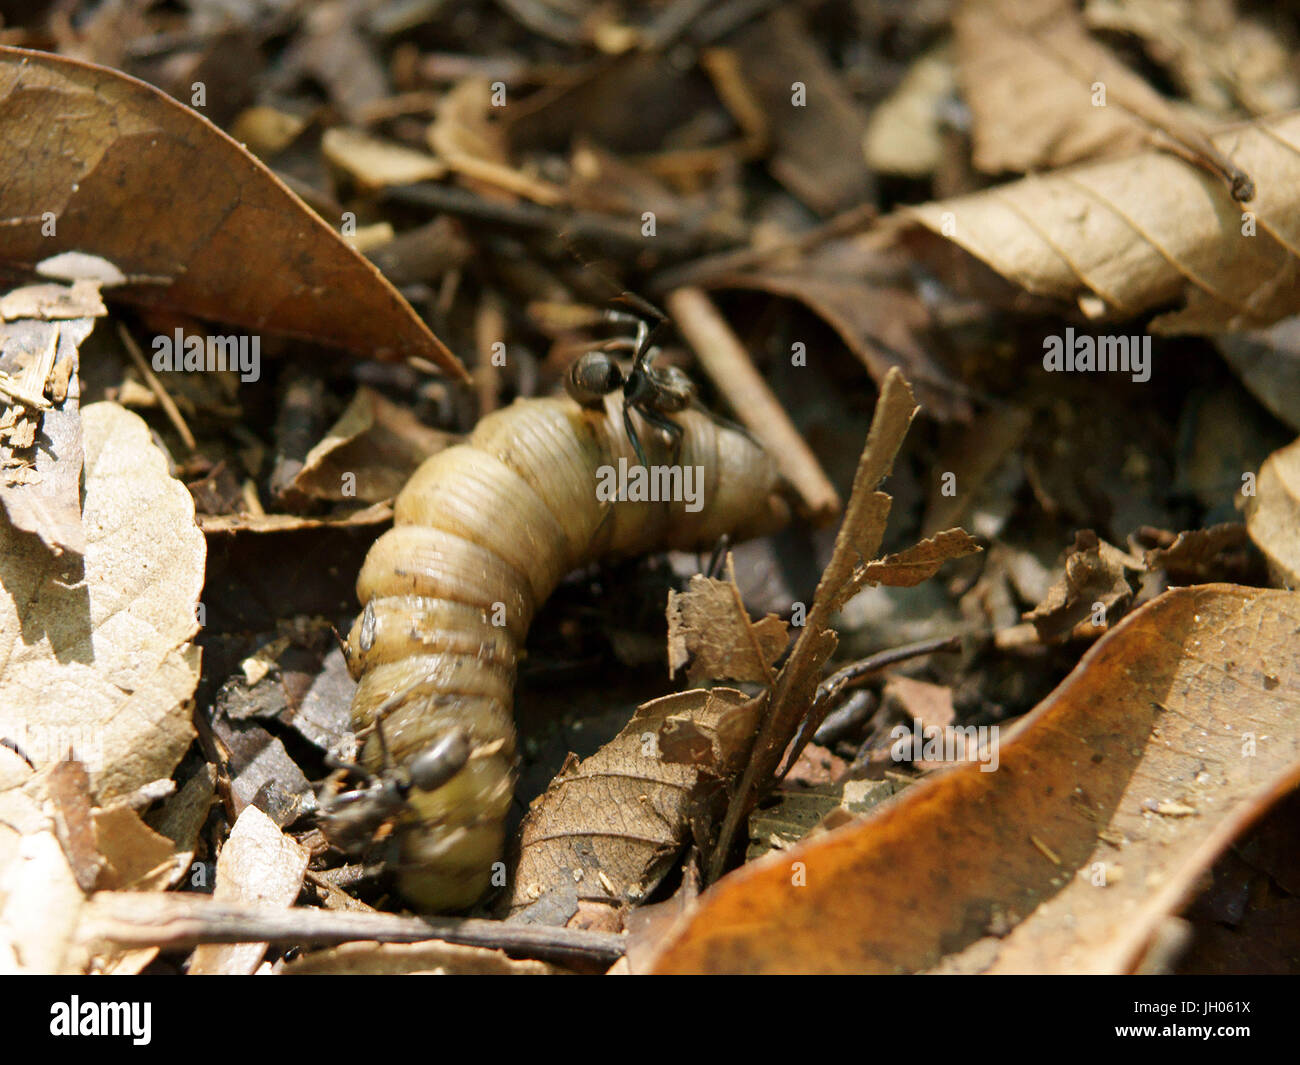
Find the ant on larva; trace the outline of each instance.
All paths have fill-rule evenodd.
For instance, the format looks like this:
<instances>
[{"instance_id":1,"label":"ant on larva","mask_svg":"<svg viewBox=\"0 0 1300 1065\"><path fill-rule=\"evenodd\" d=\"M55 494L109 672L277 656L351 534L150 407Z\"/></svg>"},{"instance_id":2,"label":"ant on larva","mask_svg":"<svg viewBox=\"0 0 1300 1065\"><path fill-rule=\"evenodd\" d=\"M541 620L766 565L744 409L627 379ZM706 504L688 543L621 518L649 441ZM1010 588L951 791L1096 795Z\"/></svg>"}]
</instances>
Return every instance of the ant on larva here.
<instances>
[{"instance_id":1,"label":"ant on larva","mask_svg":"<svg viewBox=\"0 0 1300 1065\"><path fill-rule=\"evenodd\" d=\"M625 293L611 319L619 325L636 323L635 337L619 339L581 357L568 376L567 396L523 399L483 417L467 439L432 456L414 473L394 504L394 526L371 547L356 584L362 610L347 641L347 664L358 685L351 707L356 735L366 738L358 757L362 787L329 800L325 821L333 838L355 848L392 827L386 849L401 893L423 910L463 910L481 897L505 846L505 819L513 797L516 743L512 707L517 654L535 613L564 575L592 562L668 550L707 550L727 536L734 541L773 532L788 521L787 490L771 459L749 435L697 406L691 380L680 370L655 365L655 341L667 317L640 298ZM601 499L597 489L602 469L664 461L701 471L700 493L694 504L682 498ZM633 414L661 432L641 438ZM612 355L631 351L632 366L625 374Z\"/></svg>"},{"instance_id":2,"label":"ant on larva","mask_svg":"<svg viewBox=\"0 0 1300 1065\"><path fill-rule=\"evenodd\" d=\"M571 366L565 382L567 393L585 408L598 409L603 406L606 396L621 389L623 396L623 423L640 465L647 466L645 454L631 417L633 409L650 424L666 433L673 442L672 463L676 466L680 457L682 427L665 415L680 413L693 405L696 395L695 385L686 373L674 366L656 366L653 360L655 340L668 324L667 316L648 301L625 291L618 299L632 305L639 314L614 309L606 310L606 319L611 322L633 324L637 331L634 339L616 338L580 356ZM626 375L609 353L618 350L633 351L632 369Z\"/></svg>"}]
</instances>

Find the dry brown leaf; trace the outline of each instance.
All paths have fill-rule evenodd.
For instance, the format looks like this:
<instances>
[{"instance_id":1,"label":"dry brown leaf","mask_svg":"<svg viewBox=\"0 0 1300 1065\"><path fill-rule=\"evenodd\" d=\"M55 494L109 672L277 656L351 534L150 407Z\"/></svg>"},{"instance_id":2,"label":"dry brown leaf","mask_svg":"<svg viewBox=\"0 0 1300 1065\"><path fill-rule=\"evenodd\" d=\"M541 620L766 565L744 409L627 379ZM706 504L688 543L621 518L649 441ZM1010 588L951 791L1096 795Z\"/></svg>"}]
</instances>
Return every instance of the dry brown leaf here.
<instances>
[{"instance_id":1,"label":"dry brown leaf","mask_svg":"<svg viewBox=\"0 0 1300 1065\"><path fill-rule=\"evenodd\" d=\"M866 564L861 569L860 577L854 577L864 583L875 583L900 587L913 587L932 577L944 563L952 559L979 552L981 548L963 529L955 528L939 532L903 551Z\"/></svg>"},{"instance_id":2,"label":"dry brown leaf","mask_svg":"<svg viewBox=\"0 0 1300 1065\"><path fill-rule=\"evenodd\" d=\"M195 525L192 497L168 472L164 455L152 442L147 424L136 415L110 403L95 403L82 412L86 454L84 520L88 540L84 568L77 583L68 583L47 550L33 538L0 524L0 733L17 743L37 767L65 758L70 751L90 769L93 795L102 804L170 774L194 737L188 704L199 674L199 650L189 642L197 630L196 607L204 576L205 542Z\"/></svg>"},{"instance_id":3,"label":"dry brown leaf","mask_svg":"<svg viewBox=\"0 0 1300 1065\"><path fill-rule=\"evenodd\" d=\"M97 852L104 857L105 865L96 887L107 890L135 890L139 891L162 890L170 884L175 872L174 846L170 840L149 828L129 806L119 804L95 810L92 814Z\"/></svg>"},{"instance_id":4,"label":"dry brown leaf","mask_svg":"<svg viewBox=\"0 0 1300 1065\"><path fill-rule=\"evenodd\" d=\"M973 117L972 136L975 167L990 173L1056 168L1089 159L1129 154L1153 139L1221 174L1227 186L1247 187L1250 179L1212 145L1203 131L1089 35L1079 10L1070 0L966 0L953 14L959 59L958 76Z\"/></svg>"},{"instance_id":5,"label":"dry brown leaf","mask_svg":"<svg viewBox=\"0 0 1300 1065\"><path fill-rule=\"evenodd\" d=\"M118 290L124 299L240 326L296 336L374 357L396 359L417 355L433 360L450 375L468 379L463 367L384 278L250 154L204 118L153 87L119 72L45 53L0 47L0 141L11 172L0 235L0 261L27 267L62 249L107 256L130 277L152 281ZM57 222L56 236L47 233L51 215Z\"/></svg>"},{"instance_id":6,"label":"dry brown leaf","mask_svg":"<svg viewBox=\"0 0 1300 1065\"><path fill-rule=\"evenodd\" d=\"M1228 574L1248 572L1253 566L1249 553L1250 540L1245 526L1237 523L1225 523L1205 529L1188 530L1178 534L1168 546L1145 551L1143 558L1148 570L1164 569L1171 584L1193 584L1229 580ZM1240 581L1253 584L1258 581Z\"/></svg>"},{"instance_id":7,"label":"dry brown leaf","mask_svg":"<svg viewBox=\"0 0 1300 1065\"><path fill-rule=\"evenodd\" d=\"M323 528L349 528L384 524L392 519L392 505L384 502L334 516L312 517L288 514L252 514L196 515L199 528L206 534L230 534L249 533L253 534L284 533Z\"/></svg>"},{"instance_id":8,"label":"dry brown leaf","mask_svg":"<svg viewBox=\"0 0 1300 1065\"><path fill-rule=\"evenodd\" d=\"M425 426L408 408L392 403L373 390L363 386L325 437L306 456L290 487L313 498L335 501L355 500L372 504L393 498L424 459L459 439L456 435Z\"/></svg>"},{"instance_id":9,"label":"dry brown leaf","mask_svg":"<svg viewBox=\"0 0 1300 1065\"><path fill-rule=\"evenodd\" d=\"M750 682L770 685L774 679L772 666L788 645L787 625L771 613L757 623L751 621L735 584L733 559L728 555L728 580L724 581L693 575L686 593L669 592L667 609L668 627L669 668L672 675L689 662L686 681L694 687L708 681Z\"/></svg>"},{"instance_id":10,"label":"dry brown leaf","mask_svg":"<svg viewBox=\"0 0 1300 1065\"><path fill-rule=\"evenodd\" d=\"M520 854L508 907L515 913L551 895L576 895L578 901L617 906L640 901L655 887L692 835L692 830L715 791L708 784L735 771L749 748L755 708L749 697L733 689L717 688L708 691L692 690L645 703L618 736L586 760L567 765L531 807L521 829ZM688 724L703 743L687 742L684 737ZM676 761L669 761L668 744Z\"/></svg>"},{"instance_id":11,"label":"dry brown leaf","mask_svg":"<svg viewBox=\"0 0 1300 1065\"><path fill-rule=\"evenodd\" d=\"M1063 576L1049 589L1043 601L1022 617L1034 625L1040 640L1047 642L1063 641L1070 638L1090 639L1100 635L1116 622L1128 604L1133 592L1125 573L1142 571L1143 564L1098 537L1092 530L1081 530L1076 535L1074 544L1068 549Z\"/></svg>"},{"instance_id":12,"label":"dry brown leaf","mask_svg":"<svg viewBox=\"0 0 1300 1065\"><path fill-rule=\"evenodd\" d=\"M51 828L21 833L11 859L0 866L0 972L48 975L85 973L89 964L89 952L79 943L77 930L85 897Z\"/></svg>"},{"instance_id":13,"label":"dry brown leaf","mask_svg":"<svg viewBox=\"0 0 1300 1065\"><path fill-rule=\"evenodd\" d=\"M905 209L901 214L947 239L1033 295L1080 305L1091 318L1127 317L1176 303L1182 308L1155 318L1148 327L1152 333L1214 333L1263 326L1300 311L1300 275L1296 254L1300 246L1300 113L1290 113L1218 131L1211 140L1241 167L1257 177L1255 198L1246 206L1235 202L1219 180L1174 156L1152 150L1114 160L1073 167L961 197Z\"/></svg>"},{"instance_id":14,"label":"dry brown leaf","mask_svg":"<svg viewBox=\"0 0 1300 1065\"><path fill-rule=\"evenodd\" d=\"M504 951L442 942L409 943L354 942L307 954L285 965L282 971L284 975L395 975L418 974L455 975L550 975L558 971L542 961L510 959Z\"/></svg>"},{"instance_id":15,"label":"dry brown leaf","mask_svg":"<svg viewBox=\"0 0 1300 1065\"><path fill-rule=\"evenodd\" d=\"M1232 0L1209 3L1188 0L1092 0L1085 5L1084 16L1091 28L1132 35L1142 42L1146 51L1196 106L1227 115L1240 108L1258 116L1300 106L1300 82L1293 67L1294 35L1286 23L1275 20L1261 21Z\"/></svg>"},{"instance_id":16,"label":"dry brown leaf","mask_svg":"<svg viewBox=\"0 0 1300 1065\"><path fill-rule=\"evenodd\" d=\"M214 900L231 903L250 902L277 903L287 907L294 902L300 891L309 856L303 848L282 833L268 817L255 807L249 805L239 816L217 860ZM268 943L239 943L235 944L203 944L195 950L189 969L189 974L248 974L256 970L267 948Z\"/></svg>"},{"instance_id":17,"label":"dry brown leaf","mask_svg":"<svg viewBox=\"0 0 1300 1065\"><path fill-rule=\"evenodd\" d=\"M768 113L772 150L768 165L773 176L813 210L828 215L869 198L872 178L858 148L866 127L866 117L794 7L779 7L736 36L734 46L751 93ZM795 100L797 87L803 87L803 103Z\"/></svg>"},{"instance_id":18,"label":"dry brown leaf","mask_svg":"<svg viewBox=\"0 0 1300 1065\"><path fill-rule=\"evenodd\" d=\"M899 368L911 383L928 414L941 421L963 420L972 412L962 387L928 351L918 336L931 325L930 314L914 290L871 282L851 249L836 249L833 256L810 255L799 262L796 269L774 268L712 277L708 286L727 289L750 289L798 300L834 330L879 386L892 368Z\"/></svg>"},{"instance_id":19,"label":"dry brown leaf","mask_svg":"<svg viewBox=\"0 0 1300 1065\"><path fill-rule=\"evenodd\" d=\"M1300 778L1300 666L1294 634L1300 623L1300 594L1224 585L1174 589L1135 612L1089 650L1073 673L1001 742L996 772L968 764L915 785L873 817L741 868L711 889L662 946L654 972L897 972L926 970L948 960L947 968L1029 972L1128 972L1137 965L1160 924L1195 896L1198 883L1218 854Z\"/></svg>"},{"instance_id":20,"label":"dry brown leaf","mask_svg":"<svg viewBox=\"0 0 1300 1065\"><path fill-rule=\"evenodd\" d=\"M1293 589L1300 587L1300 439L1269 456L1259 471L1255 495L1246 497L1247 530L1251 539L1265 556L1275 583Z\"/></svg>"},{"instance_id":21,"label":"dry brown leaf","mask_svg":"<svg viewBox=\"0 0 1300 1065\"><path fill-rule=\"evenodd\" d=\"M72 758L55 763L50 769L45 781L45 794L49 802L55 832L79 887L87 893L93 890L105 865L105 860L98 848L92 816L93 801L90 792L90 778L83 763Z\"/></svg>"}]
</instances>

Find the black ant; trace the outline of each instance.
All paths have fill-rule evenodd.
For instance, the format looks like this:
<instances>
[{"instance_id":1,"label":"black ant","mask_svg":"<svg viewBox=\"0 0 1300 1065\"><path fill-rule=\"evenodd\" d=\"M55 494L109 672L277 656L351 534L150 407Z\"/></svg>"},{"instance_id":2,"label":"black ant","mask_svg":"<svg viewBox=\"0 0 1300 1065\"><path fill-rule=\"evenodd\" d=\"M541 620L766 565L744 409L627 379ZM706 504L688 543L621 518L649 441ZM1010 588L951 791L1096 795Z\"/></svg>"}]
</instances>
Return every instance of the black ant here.
<instances>
[{"instance_id":1,"label":"black ant","mask_svg":"<svg viewBox=\"0 0 1300 1065\"><path fill-rule=\"evenodd\" d=\"M605 319L615 323L636 325L635 338L618 337L605 342L599 349L586 352L572 364L565 385L567 393L586 409L601 409L607 395L621 388L623 393L623 419L626 432L640 464L648 467L645 453L631 417L633 409L648 423L668 434L673 446L673 465L679 461L684 429L668 416L686 410L694 404L696 396L695 386L686 373L676 367L654 365L655 341L670 322L668 317L650 302L630 292L624 292L613 301L628 304L633 310L609 309ZM616 351L633 351L632 367L626 374L610 353Z\"/></svg>"},{"instance_id":2,"label":"black ant","mask_svg":"<svg viewBox=\"0 0 1300 1065\"><path fill-rule=\"evenodd\" d=\"M382 726L382 714L398 701L391 697L376 713L373 725L382 753L383 768L377 774L355 763L332 758L327 760L339 773L360 778L363 786L332 795L323 801L319 819L322 834L339 850L354 855L367 852L384 831L407 807L412 790L433 791L447 783L463 769L472 755L471 741L463 729L454 729L438 737L404 767L398 767L390 755Z\"/></svg>"}]
</instances>

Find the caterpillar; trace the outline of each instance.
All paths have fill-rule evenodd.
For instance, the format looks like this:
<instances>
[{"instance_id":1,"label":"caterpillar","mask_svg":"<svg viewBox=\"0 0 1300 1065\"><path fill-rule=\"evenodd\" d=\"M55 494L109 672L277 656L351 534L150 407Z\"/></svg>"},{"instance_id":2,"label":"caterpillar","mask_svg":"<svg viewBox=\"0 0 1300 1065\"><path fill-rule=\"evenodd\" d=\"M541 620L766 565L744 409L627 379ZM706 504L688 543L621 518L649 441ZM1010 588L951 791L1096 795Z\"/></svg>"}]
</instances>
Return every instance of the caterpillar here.
<instances>
[{"instance_id":1,"label":"caterpillar","mask_svg":"<svg viewBox=\"0 0 1300 1065\"><path fill-rule=\"evenodd\" d=\"M790 517L785 491L772 459L746 433L697 409L684 409L685 375L647 366L648 337L641 333L634 370L626 380L602 352L589 353L573 365L567 397L522 399L483 418L465 442L437 453L419 467L395 501L394 527L373 543L357 580L357 596L364 607L345 643L349 668L358 683L351 709L355 734L365 737L359 763L373 782L366 791L347 793L326 813L326 834L341 846L363 843L381 819L391 819L397 889L408 901L426 911L464 910L484 895L505 845L504 821L513 797L515 740L512 701L517 655L536 611L565 574L590 562L663 550L707 549L725 535L738 540L775 531ZM700 478L695 495L607 490L621 476L630 488L640 467L642 483L653 473L680 488L691 470ZM632 412L659 432L637 433Z\"/></svg>"}]
</instances>

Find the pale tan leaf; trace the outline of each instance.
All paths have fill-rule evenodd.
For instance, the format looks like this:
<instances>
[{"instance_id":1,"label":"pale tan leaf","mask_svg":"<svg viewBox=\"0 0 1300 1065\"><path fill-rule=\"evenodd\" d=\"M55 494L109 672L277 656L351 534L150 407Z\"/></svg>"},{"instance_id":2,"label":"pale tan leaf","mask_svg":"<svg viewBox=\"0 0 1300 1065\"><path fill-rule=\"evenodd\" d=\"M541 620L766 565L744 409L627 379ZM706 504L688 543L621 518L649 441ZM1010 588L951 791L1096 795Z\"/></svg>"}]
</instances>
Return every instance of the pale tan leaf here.
<instances>
[{"instance_id":1,"label":"pale tan leaf","mask_svg":"<svg viewBox=\"0 0 1300 1065\"><path fill-rule=\"evenodd\" d=\"M1219 131L1210 138L1241 167L1257 177L1255 197L1246 207L1236 202L1218 179L1172 155L1150 150L1115 160L1073 167L950 200L905 209L902 214L952 242L1031 294L1082 306L1093 317L1127 317L1174 302L1182 307L1154 319L1148 329L1154 333L1213 333L1264 326L1300 310L1300 113L1289 113Z\"/></svg>"},{"instance_id":2,"label":"pale tan leaf","mask_svg":"<svg viewBox=\"0 0 1300 1065\"><path fill-rule=\"evenodd\" d=\"M170 774L194 736L188 704L199 673L199 650L189 642L197 630L196 607L204 576L205 542L195 525L192 496L167 471L166 461L143 419L111 403L97 403L82 411L86 455L84 521L88 539L83 572L69 578L42 544L0 524L0 733L14 739L38 767L62 759L71 751L90 771L93 795L102 804Z\"/></svg>"},{"instance_id":3,"label":"pale tan leaf","mask_svg":"<svg viewBox=\"0 0 1300 1065\"><path fill-rule=\"evenodd\" d=\"M344 172L364 191L371 191L385 187L439 179L447 173L447 165L428 153L377 138L358 130L338 127L325 131L321 143L321 151L327 161Z\"/></svg>"},{"instance_id":4,"label":"pale tan leaf","mask_svg":"<svg viewBox=\"0 0 1300 1065\"><path fill-rule=\"evenodd\" d=\"M251 902L275 903L289 907L300 893L309 853L287 836L257 807L247 806L239 816L217 861L214 900L232 903ZM196 949L189 969L190 975L254 973L269 944L264 943L204 944Z\"/></svg>"},{"instance_id":5,"label":"pale tan leaf","mask_svg":"<svg viewBox=\"0 0 1300 1065\"><path fill-rule=\"evenodd\" d=\"M1271 455L1260 469L1254 497L1246 496L1247 530L1251 539L1265 555L1275 582L1292 590L1300 586L1300 439Z\"/></svg>"}]
</instances>

